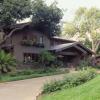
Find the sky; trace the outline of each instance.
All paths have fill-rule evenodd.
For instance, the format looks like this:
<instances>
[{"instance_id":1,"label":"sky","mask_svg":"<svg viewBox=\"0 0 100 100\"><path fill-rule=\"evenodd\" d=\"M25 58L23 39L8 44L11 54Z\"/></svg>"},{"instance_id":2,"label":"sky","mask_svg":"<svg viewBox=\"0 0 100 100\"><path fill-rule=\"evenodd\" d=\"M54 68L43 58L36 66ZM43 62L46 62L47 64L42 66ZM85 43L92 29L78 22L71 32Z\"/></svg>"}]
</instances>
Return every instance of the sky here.
<instances>
[{"instance_id":1,"label":"sky","mask_svg":"<svg viewBox=\"0 0 100 100\"><path fill-rule=\"evenodd\" d=\"M57 1L58 3L58 7L64 9L64 14L63 21L71 21L74 17L75 11L80 7L87 7L88 8L95 7L100 9L100 0L56 0ZM50 4L54 1L56 1L54 0L45 0L47 4Z\"/></svg>"}]
</instances>

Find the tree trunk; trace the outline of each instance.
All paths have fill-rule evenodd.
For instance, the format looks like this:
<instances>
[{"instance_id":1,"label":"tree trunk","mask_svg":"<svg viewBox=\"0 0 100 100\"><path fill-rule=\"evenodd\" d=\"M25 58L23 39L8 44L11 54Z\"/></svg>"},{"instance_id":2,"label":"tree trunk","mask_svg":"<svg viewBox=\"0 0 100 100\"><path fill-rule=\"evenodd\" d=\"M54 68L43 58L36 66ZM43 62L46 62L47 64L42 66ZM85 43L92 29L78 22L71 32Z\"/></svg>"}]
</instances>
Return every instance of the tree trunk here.
<instances>
[{"instance_id":1,"label":"tree trunk","mask_svg":"<svg viewBox=\"0 0 100 100\"><path fill-rule=\"evenodd\" d=\"M92 50L96 55L98 50L100 45L100 41L98 42L96 42L92 41Z\"/></svg>"}]
</instances>

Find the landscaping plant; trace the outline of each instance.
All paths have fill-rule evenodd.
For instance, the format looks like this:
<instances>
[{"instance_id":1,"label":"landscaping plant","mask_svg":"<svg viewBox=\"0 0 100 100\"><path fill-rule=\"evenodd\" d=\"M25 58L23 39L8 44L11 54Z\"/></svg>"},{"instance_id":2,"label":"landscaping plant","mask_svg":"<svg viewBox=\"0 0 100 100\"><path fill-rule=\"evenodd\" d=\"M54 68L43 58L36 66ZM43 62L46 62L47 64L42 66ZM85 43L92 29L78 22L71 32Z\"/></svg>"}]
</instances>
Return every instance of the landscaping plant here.
<instances>
[{"instance_id":1,"label":"landscaping plant","mask_svg":"<svg viewBox=\"0 0 100 100\"><path fill-rule=\"evenodd\" d=\"M50 68L50 65L54 62L56 58L51 52L45 51L41 53L40 57L40 61L44 67L45 67L49 66Z\"/></svg>"},{"instance_id":2,"label":"landscaping plant","mask_svg":"<svg viewBox=\"0 0 100 100\"><path fill-rule=\"evenodd\" d=\"M90 64L89 59L87 60L82 60L76 68L76 70L88 70L86 69L91 68Z\"/></svg>"},{"instance_id":3,"label":"landscaping plant","mask_svg":"<svg viewBox=\"0 0 100 100\"><path fill-rule=\"evenodd\" d=\"M61 80L57 81L56 80L51 82L52 83L48 83L44 85L43 89L43 93L48 93L60 90L67 88L65 89L77 86L82 84L92 79L96 76L96 74L95 70L91 69L89 69L85 71L80 71L76 73L73 73L67 74L65 78Z\"/></svg>"},{"instance_id":4,"label":"landscaping plant","mask_svg":"<svg viewBox=\"0 0 100 100\"><path fill-rule=\"evenodd\" d=\"M2 49L0 52L0 69L1 73L6 73L11 72L14 67L16 66L16 62L14 58L11 54L5 53Z\"/></svg>"}]
</instances>

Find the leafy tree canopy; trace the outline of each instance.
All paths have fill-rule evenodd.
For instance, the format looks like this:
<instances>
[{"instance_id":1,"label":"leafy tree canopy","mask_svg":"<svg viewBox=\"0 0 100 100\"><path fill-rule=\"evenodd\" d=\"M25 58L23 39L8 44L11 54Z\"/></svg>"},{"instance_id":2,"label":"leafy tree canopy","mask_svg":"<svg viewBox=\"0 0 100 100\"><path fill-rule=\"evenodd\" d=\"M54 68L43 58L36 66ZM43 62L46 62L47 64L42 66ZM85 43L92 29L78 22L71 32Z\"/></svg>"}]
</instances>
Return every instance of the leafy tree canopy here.
<instances>
[{"instance_id":1,"label":"leafy tree canopy","mask_svg":"<svg viewBox=\"0 0 100 100\"><path fill-rule=\"evenodd\" d=\"M54 35L56 33L61 33L59 32L60 30L60 24L59 26L60 18L61 20L63 13L62 15L62 11L61 9L57 7L57 3L56 2L52 4L49 6L42 0L1 0L0 3L0 29L1 33L4 33L5 35L6 31L4 29L5 27L15 24L19 21L21 21L27 18L31 18L32 16L32 24L34 27L35 28L43 32L44 33L46 33L50 35ZM8 33L6 34L9 34L17 30L15 29L13 30L12 30Z\"/></svg>"},{"instance_id":2,"label":"leafy tree canopy","mask_svg":"<svg viewBox=\"0 0 100 100\"><path fill-rule=\"evenodd\" d=\"M95 52L97 52L99 48L100 44L100 10L96 8L94 8L94 7L89 9L82 7L80 8L76 11L76 15L74 21L79 30L81 35L88 39L91 43L92 47L91 45L92 48L91 49Z\"/></svg>"},{"instance_id":3,"label":"leafy tree canopy","mask_svg":"<svg viewBox=\"0 0 100 100\"><path fill-rule=\"evenodd\" d=\"M16 23L18 21L20 21L28 17L30 17L31 11L31 0L2 0L0 4L0 25L5 27L6 26Z\"/></svg>"},{"instance_id":4,"label":"leafy tree canopy","mask_svg":"<svg viewBox=\"0 0 100 100\"><path fill-rule=\"evenodd\" d=\"M100 9L95 8L93 7L89 9L88 9L84 7L81 7L76 11L74 19L71 23L73 24L71 26L70 24L66 25L66 26L64 30L66 31L66 34L70 34L74 36L75 36L75 38L77 37L76 41L77 40L84 42L84 44L85 44L92 49L95 53L99 51L98 50L100 45ZM76 32L79 33L77 36Z\"/></svg>"},{"instance_id":5,"label":"leafy tree canopy","mask_svg":"<svg viewBox=\"0 0 100 100\"><path fill-rule=\"evenodd\" d=\"M59 34L60 33L59 30L60 32L60 27L59 23L62 18L63 14L61 9L57 7L57 3L56 2L52 3L49 7L43 0L34 0L32 4L33 6L32 5L33 10L33 14L32 19L33 25L34 25L40 30L43 32L44 32L50 35L53 35L57 33Z\"/></svg>"},{"instance_id":6,"label":"leafy tree canopy","mask_svg":"<svg viewBox=\"0 0 100 100\"><path fill-rule=\"evenodd\" d=\"M94 30L98 28L100 28L100 10L96 8L91 8L89 9L83 7L79 8L76 12L76 13L74 21L75 23L82 33L89 31L90 33L93 29Z\"/></svg>"},{"instance_id":7,"label":"leafy tree canopy","mask_svg":"<svg viewBox=\"0 0 100 100\"><path fill-rule=\"evenodd\" d=\"M76 35L74 34L78 32L78 31L76 27L73 23L69 22L65 22L67 23L64 23L63 29L63 33L62 34L67 36L68 37L72 37L74 35Z\"/></svg>"}]
</instances>

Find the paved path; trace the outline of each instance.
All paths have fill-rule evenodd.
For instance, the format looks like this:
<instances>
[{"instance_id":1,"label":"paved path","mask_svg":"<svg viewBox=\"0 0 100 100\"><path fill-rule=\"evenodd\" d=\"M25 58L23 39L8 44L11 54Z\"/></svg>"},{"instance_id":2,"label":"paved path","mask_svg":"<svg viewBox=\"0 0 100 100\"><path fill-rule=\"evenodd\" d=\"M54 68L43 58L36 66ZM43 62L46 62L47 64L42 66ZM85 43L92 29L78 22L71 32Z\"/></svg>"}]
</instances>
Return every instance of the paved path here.
<instances>
[{"instance_id":1,"label":"paved path","mask_svg":"<svg viewBox=\"0 0 100 100\"><path fill-rule=\"evenodd\" d=\"M48 76L36 78L24 80L11 82L3 83L0 84L0 100L36 100L36 96L39 95L42 89L44 83L48 82L55 79L60 79L65 75L55 75L53 76Z\"/></svg>"}]
</instances>

